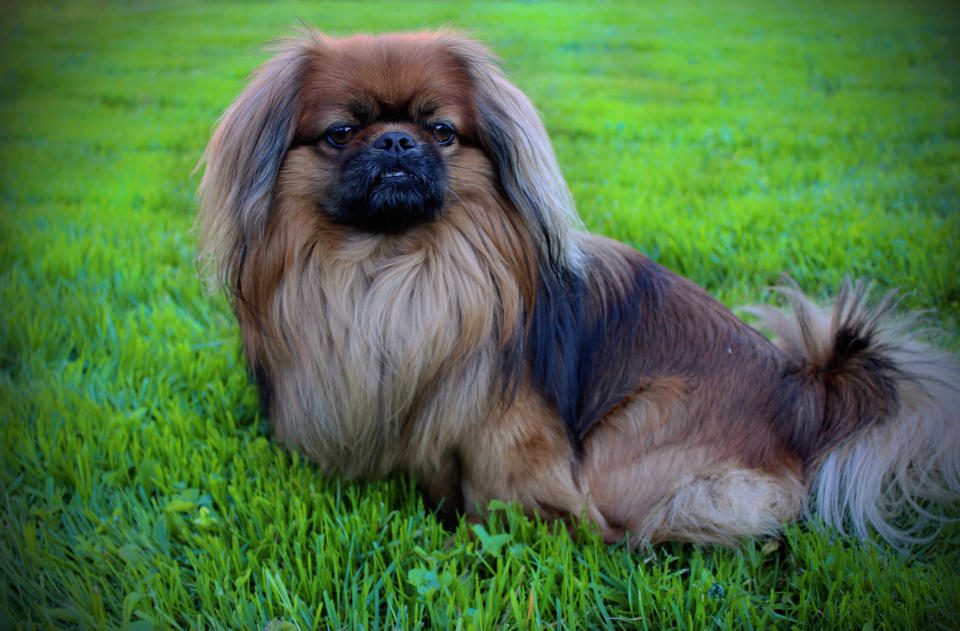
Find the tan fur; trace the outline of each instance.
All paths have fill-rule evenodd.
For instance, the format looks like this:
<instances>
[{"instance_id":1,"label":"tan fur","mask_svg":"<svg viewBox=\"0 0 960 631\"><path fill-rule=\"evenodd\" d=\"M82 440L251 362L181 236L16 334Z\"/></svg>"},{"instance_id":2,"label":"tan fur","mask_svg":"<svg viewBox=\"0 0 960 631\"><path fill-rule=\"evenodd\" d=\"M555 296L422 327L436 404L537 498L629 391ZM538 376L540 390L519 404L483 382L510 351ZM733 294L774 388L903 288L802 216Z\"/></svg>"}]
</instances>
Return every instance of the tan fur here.
<instances>
[{"instance_id":1,"label":"tan fur","mask_svg":"<svg viewBox=\"0 0 960 631\"><path fill-rule=\"evenodd\" d=\"M520 287L505 258L522 261L525 252L516 241L516 251L500 251L506 240L491 241L487 235L507 228L482 224L490 216L464 201L454 211L464 213L458 221L449 217L437 248L436 237L421 240L415 232L393 240L374 235L346 234L337 248L328 249L329 242L313 246L292 241L309 239L315 232L295 230L283 248L290 257L284 283L278 286L267 308L274 329L266 333L278 342L264 349L265 360L278 367L279 400L294 406L274 409L273 419L279 437L305 452L326 468L352 475L381 475L401 464L417 467L459 440L462 426L475 425L497 398L492 365L498 344L517 321L522 297ZM277 208L278 226L301 225L290 216L304 207L295 204L291 209ZM298 162L292 155L280 175L281 183ZM329 419L326 424L316 424L316 418Z\"/></svg>"},{"instance_id":2,"label":"tan fur","mask_svg":"<svg viewBox=\"0 0 960 631\"><path fill-rule=\"evenodd\" d=\"M452 503L478 518L492 499L518 502L529 512L572 521L585 514L610 542L629 534L634 544L672 539L726 543L775 530L803 512L809 487L814 487L817 511L829 522L865 535L869 524L894 541L912 537L888 525L899 505L939 493L949 501L960 492L957 368L866 307L862 294L843 293L831 317L793 293L794 312L761 311L782 340L777 348L697 287L622 244L584 233L544 128L528 98L505 78L483 46L450 32L333 38L310 31L282 45L225 113L206 151L199 220L200 258L212 283L229 288L247 353L278 440L312 458L325 473L369 478L400 471L416 474L431 501ZM457 142L430 145L444 166L446 189L440 216L395 233L366 232L336 219L344 153L322 138L330 126L349 120L355 129L350 146L369 147L385 134L405 134L417 144L431 144L430 123L449 120L457 129Z\"/></svg>"},{"instance_id":3,"label":"tan fur","mask_svg":"<svg viewBox=\"0 0 960 631\"><path fill-rule=\"evenodd\" d=\"M681 379L669 378L651 383L608 416L586 437L582 470L591 499L612 526L622 531L629 531L635 542L672 540L705 541L728 544L744 536L775 532L784 521L796 516L802 510L804 490L797 461L785 460L776 472L768 472L758 468L748 468L706 440L696 438L698 429L691 426L690 400L697 395L692 385Z\"/></svg>"},{"instance_id":4,"label":"tan fur","mask_svg":"<svg viewBox=\"0 0 960 631\"><path fill-rule=\"evenodd\" d=\"M467 514L482 514L491 498L522 504L530 513L537 512L542 516L558 518L577 517L584 513L603 529L607 529L606 521L581 487L575 456L560 423L542 423L553 414L533 392L521 392L506 409L478 425L471 434L469 443L462 446L464 503Z\"/></svg>"}]
</instances>

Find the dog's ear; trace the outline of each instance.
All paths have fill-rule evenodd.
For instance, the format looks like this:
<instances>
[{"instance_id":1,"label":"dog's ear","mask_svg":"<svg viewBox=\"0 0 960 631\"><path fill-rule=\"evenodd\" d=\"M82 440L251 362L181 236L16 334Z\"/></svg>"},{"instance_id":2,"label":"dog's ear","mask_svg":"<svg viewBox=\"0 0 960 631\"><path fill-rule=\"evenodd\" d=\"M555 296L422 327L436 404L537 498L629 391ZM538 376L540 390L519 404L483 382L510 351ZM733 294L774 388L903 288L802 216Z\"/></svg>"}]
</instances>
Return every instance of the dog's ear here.
<instances>
[{"instance_id":1,"label":"dog's ear","mask_svg":"<svg viewBox=\"0 0 960 631\"><path fill-rule=\"evenodd\" d=\"M448 33L448 46L470 74L474 88L474 102L478 112L480 142L497 167L501 185L513 204L524 217L538 246L541 260L565 269L577 266L578 251L570 238L570 231L581 226L571 194L562 174L548 135L532 103L520 89L507 80L493 60L492 54L480 43Z\"/></svg>"},{"instance_id":2,"label":"dog's ear","mask_svg":"<svg viewBox=\"0 0 960 631\"><path fill-rule=\"evenodd\" d=\"M305 37L284 42L278 46L279 52L256 70L248 86L223 114L204 154L205 171L199 187L201 206L198 220L199 260L206 278L213 284L235 289L247 245L263 234L277 175L293 137L299 112L301 78L314 38Z\"/></svg>"}]
</instances>

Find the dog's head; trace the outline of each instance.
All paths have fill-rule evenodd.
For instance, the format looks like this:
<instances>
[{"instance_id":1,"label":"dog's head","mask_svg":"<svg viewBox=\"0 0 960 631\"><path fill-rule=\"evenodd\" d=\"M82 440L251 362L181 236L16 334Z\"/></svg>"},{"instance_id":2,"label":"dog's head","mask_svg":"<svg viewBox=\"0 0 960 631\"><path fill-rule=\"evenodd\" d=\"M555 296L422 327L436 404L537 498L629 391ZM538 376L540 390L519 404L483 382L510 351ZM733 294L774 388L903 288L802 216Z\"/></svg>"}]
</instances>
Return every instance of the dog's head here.
<instances>
[{"instance_id":1,"label":"dog's head","mask_svg":"<svg viewBox=\"0 0 960 631\"><path fill-rule=\"evenodd\" d=\"M504 212L482 199L504 199L509 210L520 215L541 262L564 267L574 255L566 234L577 216L545 130L529 100L500 73L484 46L450 32L332 38L310 31L280 44L277 54L261 66L246 89L226 111L205 153L206 169L200 188L202 203L200 220L201 260L213 263L219 283L235 284L248 246L262 237L272 214L283 203L312 206L321 222L360 232L387 235L426 229L459 204L471 199L493 212Z\"/></svg>"}]
</instances>

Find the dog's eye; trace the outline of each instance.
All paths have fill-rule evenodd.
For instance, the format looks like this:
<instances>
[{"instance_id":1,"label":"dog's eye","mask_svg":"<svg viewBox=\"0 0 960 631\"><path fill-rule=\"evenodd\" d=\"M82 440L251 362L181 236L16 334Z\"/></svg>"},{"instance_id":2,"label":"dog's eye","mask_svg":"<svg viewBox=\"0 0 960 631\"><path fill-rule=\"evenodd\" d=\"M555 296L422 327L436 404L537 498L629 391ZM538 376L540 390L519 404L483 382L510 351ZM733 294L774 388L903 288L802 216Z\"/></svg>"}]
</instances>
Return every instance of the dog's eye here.
<instances>
[{"instance_id":1,"label":"dog's eye","mask_svg":"<svg viewBox=\"0 0 960 631\"><path fill-rule=\"evenodd\" d=\"M348 125L341 125L330 128L326 133L326 140L335 147L340 148L344 147L350 140L356 131L356 127Z\"/></svg>"},{"instance_id":2,"label":"dog's eye","mask_svg":"<svg viewBox=\"0 0 960 631\"><path fill-rule=\"evenodd\" d=\"M440 123L432 124L431 129L432 135L437 142L442 145L448 145L453 142L455 135L455 130L449 123Z\"/></svg>"}]
</instances>

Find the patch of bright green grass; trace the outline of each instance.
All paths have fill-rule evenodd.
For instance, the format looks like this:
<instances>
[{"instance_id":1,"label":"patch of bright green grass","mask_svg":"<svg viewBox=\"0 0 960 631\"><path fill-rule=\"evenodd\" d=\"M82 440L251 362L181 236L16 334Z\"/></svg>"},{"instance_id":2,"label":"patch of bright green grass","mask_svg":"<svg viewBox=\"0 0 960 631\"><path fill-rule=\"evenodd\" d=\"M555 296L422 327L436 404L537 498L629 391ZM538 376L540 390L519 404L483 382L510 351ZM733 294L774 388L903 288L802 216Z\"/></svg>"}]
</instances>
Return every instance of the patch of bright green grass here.
<instances>
[{"instance_id":1,"label":"patch of bright green grass","mask_svg":"<svg viewBox=\"0 0 960 631\"><path fill-rule=\"evenodd\" d=\"M235 324L224 299L203 293L193 262L194 168L218 116L265 53L256 47L303 20L338 34L451 25L468 29L498 50L508 72L541 109L587 226L633 245L705 286L730 305L766 299L762 290L786 271L811 293L825 297L847 273L905 289L908 306L929 308L956 349L960 291L956 250L960 229L960 19L952 4L722 3L324 3L165 4L74 3L7 6L0 28L0 463L0 628L248 629L381 628L570 628L674 629L715 628L954 628L960 618L960 530L955 524L911 557L794 525L778 540L747 541L740 550L671 545L638 551L601 544L586 530L576 542L562 529L499 506L486 524L444 530L405 477L363 484L319 475L309 463L273 444L244 369Z\"/></svg>"}]
</instances>

